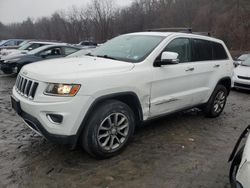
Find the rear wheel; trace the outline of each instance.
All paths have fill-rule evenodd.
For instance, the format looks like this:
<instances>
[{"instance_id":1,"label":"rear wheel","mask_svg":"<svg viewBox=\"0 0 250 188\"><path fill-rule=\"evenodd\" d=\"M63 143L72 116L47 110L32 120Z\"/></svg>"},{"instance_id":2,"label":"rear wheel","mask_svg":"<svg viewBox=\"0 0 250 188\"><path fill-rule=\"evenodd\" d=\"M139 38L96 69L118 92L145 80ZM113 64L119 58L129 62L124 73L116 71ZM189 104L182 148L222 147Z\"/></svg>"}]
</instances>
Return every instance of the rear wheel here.
<instances>
[{"instance_id":1,"label":"rear wheel","mask_svg":"<svg viewBox=\"0 0 250 188\"><path fill-rule=\"evenodd\" d=\"M217 85L208 102L205 106L203 110L206 116L209 117L213 117L211 118L217 117L221 114L225 106L227 99L228 92L224 85Z\"/></svg>"},{"instance_id":2,"label":"rear wheel","mask_svg":"<svg viewBox=\"0 0 250 188\"><path fill-rule=\"evenodd\" d=\"M90 118L87 123L82 135L81 139L83 148L90 154L95 157L100 158L108 158L118 154L124 149L130 140L134 132L135 124L133 111L126 104L119 101L114 100L110 100L100 104L96 110L91 114Z\"/></svg>"}]
</instances>

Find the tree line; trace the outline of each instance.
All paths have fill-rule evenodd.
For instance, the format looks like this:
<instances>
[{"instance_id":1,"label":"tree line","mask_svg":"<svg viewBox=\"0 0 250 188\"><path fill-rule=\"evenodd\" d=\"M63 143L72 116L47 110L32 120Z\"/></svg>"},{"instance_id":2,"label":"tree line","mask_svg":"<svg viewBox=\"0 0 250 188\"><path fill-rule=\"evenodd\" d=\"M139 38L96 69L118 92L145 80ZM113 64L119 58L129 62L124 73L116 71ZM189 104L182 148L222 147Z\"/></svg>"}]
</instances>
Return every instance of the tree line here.
<instances>
[{"instance_id":1,"label":"tree line","mask_svg":"<svg viewBox=\"0 0 250 188\"><path fill-rule=\"evenodd\" d=\"M250 0L134 0L130 6L126 7L117 7L114 0L94 0L85 7L72 7L66 11L61 11L55 12L51 17L44 17L34 20L29 18L20 23L13 23L6 25L0 23L0 39L14 38L41 39L61 41L72 43L76 43L83 40L93 40L102 43L115 36L126 33L133 32L144 31L153 28L183 27L192 28L196 31L210 32L214 36L219 38L225 41L228 47L232 50L250 50Z\"/></svg>"}]
</instances>

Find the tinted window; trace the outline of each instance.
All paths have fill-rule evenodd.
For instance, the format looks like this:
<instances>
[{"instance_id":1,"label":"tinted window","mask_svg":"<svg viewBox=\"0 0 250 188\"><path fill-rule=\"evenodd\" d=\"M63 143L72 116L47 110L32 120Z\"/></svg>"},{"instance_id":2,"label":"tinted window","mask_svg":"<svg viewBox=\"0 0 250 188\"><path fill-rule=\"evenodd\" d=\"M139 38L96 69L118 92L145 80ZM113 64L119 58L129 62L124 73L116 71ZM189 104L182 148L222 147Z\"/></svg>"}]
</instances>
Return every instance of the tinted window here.
<instances>
[{"instance_id":1,"label":"tinted window","mask_svg":"<svg viewBox=\"0 0 250 188\"><path fill-rule=\"evenodd\" d=\"M193 39L192 52L192 61L202 61L213 60L212 51L212 43L209 41L197 39Z\"/></svg>"},{"instance_id":2,"label":"tinted window","mask_svg":"<svg viewBox=\"0 0 250 188\"><path fill-rule=\"evenodd\" d=\"M61 50L61 48L57 47L55 48L51 48L40 53L40 55L49 56L57 56L62 55Z\"/></svg>"},{"instance_id":3,"label":"tinted window","mask_svg":"<svg viewBox=\"0 0 250 188\"><path fill-rule=\"evenodd\" d=\"M215 60L219 60L228 59L227 53L226 52L224 48L221 44L214 42L212 42L213 46L213 59Z\"/></svg>"},{"instance_id":4,"label":"tinted window","mask_svg":"<svg viewBox=\"0 0 250 188\"><path fill-rule=\"evenodd\" d=\"M179 54L178 58L180 61L180 63L186 62L190 62L190 40L185 38L177 38L179 39L174 39L174 40L170 42L164 50L165 51L174 52Z\"/></svg>"}]
</instances>

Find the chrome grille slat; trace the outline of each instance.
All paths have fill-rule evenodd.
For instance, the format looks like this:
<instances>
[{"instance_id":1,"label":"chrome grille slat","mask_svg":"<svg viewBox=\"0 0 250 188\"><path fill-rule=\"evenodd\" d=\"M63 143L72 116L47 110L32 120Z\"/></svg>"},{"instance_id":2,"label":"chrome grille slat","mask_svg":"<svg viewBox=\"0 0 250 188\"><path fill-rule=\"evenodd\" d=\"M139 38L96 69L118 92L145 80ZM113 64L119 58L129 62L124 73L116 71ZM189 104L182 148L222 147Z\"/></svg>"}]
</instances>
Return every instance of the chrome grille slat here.
<instances>
[{"instance_id":1,"label":"chrome grille slat","mask_svg":"<svg viewBox=\"0 0 250 188\"><path fill-rule=\"evenodd\" d=\"M38 86L39 84L39 83L30 79L24 77L20 75L18 75L15 86L16 91L21 95L26 98L31 99L29 100L33 100Z\"/></svg>"},{"instance_id":2,"label":"chrome grille slat","mask_svg":"<svg viewBox=\"0 0 250 188\"><path fill-rule=\"evenodd\" d=\"M31 96L32 90L31 88L28 95L29 96ZM32 82L31 87L32 89L34 86L34 82Z\"/></svg>"}]
</instances>

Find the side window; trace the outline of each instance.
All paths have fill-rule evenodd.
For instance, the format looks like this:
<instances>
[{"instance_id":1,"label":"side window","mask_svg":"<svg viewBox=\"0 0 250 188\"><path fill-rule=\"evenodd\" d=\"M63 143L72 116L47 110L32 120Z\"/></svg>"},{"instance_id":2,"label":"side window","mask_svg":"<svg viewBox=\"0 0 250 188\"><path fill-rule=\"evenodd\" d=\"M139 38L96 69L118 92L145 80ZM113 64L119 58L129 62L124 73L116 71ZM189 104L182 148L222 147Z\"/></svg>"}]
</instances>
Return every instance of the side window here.
<instances>
[{"instance_id":1,"label":"side window","mask_svg":"<svg viewBox=\"0 0 250 188\"><path fill-rule=\"evenodd\" d=\"M61 48L57 47L58 48L51 48L40 53L40 55L45 56L58 56L62 54L61 52Z\"/></svg>"},{"instance_id":2,"label":"side window","mask_svg":"<svg viewBox=\"0 0 250 188\"><path fill-rule=\"evenodd\" d=\"M28 50L33 50L39 47L40 47L40 45L36 43L31 44L28 48Z\"/></svg>"},{"instance_id":3,"label":"side window","mask_svg":"<svg viewBox=\"0 0 250 188\"><path fill-rule=\"evenodd\" d=\"M6 46L14 46L15 45L15 41L13 40L11 40L7 42L3 45Z\"/></svg>"},{"instance_id":4,"label":"side window","mask_svg":"<svg viewBox=\"0 0 250 188\"><path fill-rule=\"evenodd\" d=\"M228 56L222 44L214 42L212 42L213 46L213 59L216 60L221 60L228 59Z\"/></svg>"},{"instance_id":5,"label":"side window","mask_svg":"<svg viewBox=\"0 0 250 188\"><path fill-rule=\"evenodd\" d=\"M179 63L190 62L191 58L190 60L190 40L186 38L179 38L175 39L168 44L164 50L165 51L174 52L179 54L178 58L180 61L181 62Z\"/></svg>"},{"instance_id":6,"label":"side window","mask_svg":"<svg viewBox=\"0 0 250 188\"><path fill-rule=\"evenodd\" d=\"M66 56L71 54L79 50L75 48L65 47L64 50L64 52Z\"/></svg>"},{"instance_id":7,"label":"side window","mask_svg":"<svg viewBox=\"0 0 250 188\"><path fill-rule=\"evenodd\" d=\"M212 42L204 40L198 39L193 39L192 52L192 61L204 61L213 60L212 51Z\"/></svg>"},{"instance_id":8,"label":"side window","mask_svg":"<svg viewBox=\"0 0 250 188\"><path fill-rule=\"evenodd\" d=\"M18 46L19 45L24 41L16 41L15 44L16 45Z\"/></svg>"}]
</instances>

